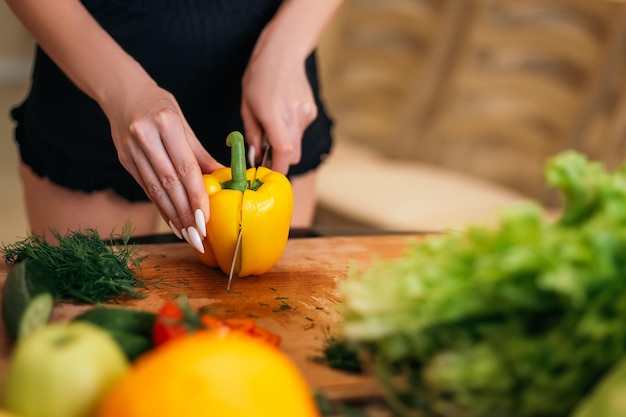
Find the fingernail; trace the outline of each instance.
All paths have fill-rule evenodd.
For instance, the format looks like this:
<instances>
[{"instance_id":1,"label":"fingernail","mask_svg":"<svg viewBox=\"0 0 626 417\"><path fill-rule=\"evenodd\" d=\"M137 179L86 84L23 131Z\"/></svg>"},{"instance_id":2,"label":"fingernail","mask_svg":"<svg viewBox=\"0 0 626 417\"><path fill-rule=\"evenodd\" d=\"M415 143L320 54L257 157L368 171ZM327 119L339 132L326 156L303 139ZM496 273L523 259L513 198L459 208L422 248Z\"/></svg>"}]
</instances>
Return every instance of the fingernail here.
<instances>
[{"instance_id":1,"label":"fingernail","mask_svg":"<svg viewBox=\"0 0 626 417\"><path fill-rule=\"evenodd\" d=\"M182 240L183 238L180 231L176 228L171 220L169 220L169 226L174 234L175 234L177 238Z\"/></svg>"},{"instance_id":2,"label":"fingernail","mask_svg":"<svg viewBox=\"0 0 626 417\"><path fill-rule=\"evenodd\" d=\"M189 235L186 229L184 228L182 228L181 231L184 238L189 244L190 242Z\"/></svg>"},{"instance_id":3,"label":"fingernail","mask_svg":"<svg viewBox=\"0 0 626 417\"><path fill-rule=\"evenodd\" d=\"M201 209L197 209L195 212L195 220L198 231L203 238L206 237L206 223L205 219L204 214Z\"/></svg>"},{"instance_id":4,"label":"fingernail","mask_svg":"<svg viewBox=\"0 0 626 417\"><path fill-rule=\"evenodd\" d=\"M248 160L250 167L255 167L256 149L254 146L250 146L248 152Z\"/></svg>"},{"instance_id":5,"label":"fingernail","mask_svg":"<svg viewBox=\"0 0 626 417\"><path fill-rule=\"evenodd\" d=\"M189 242L198 252L203 253L204 253L204 248L202 243L202 239L196 228L192 227L188 227L188 234L190 242Z\"/></svg>"}]
</instances>

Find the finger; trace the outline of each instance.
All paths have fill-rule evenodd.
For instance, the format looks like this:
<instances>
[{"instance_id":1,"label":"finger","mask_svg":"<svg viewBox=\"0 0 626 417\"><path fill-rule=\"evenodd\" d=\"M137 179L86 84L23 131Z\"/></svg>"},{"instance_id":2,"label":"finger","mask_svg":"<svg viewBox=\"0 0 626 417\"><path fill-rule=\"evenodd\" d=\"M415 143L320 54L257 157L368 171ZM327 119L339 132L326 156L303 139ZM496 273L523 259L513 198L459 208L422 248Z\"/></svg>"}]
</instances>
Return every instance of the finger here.
<instances>
[{"instance_id":1,"label":"finger","mask_svg":"<svg viewBox=\"0 0 626 417\"><path fill-rule=\"evenodd\" d=\"M251 109L245 101L242 101L241 112L244 128L245 138L250 150L249 151L249 156L252 155L249 159L250 166L255 166L259 159L261 154L260 150L262 146L262 138L264 131L263 127L255 116Z\"/></svg>"},{"instance_id":2,"label":"finger","mask_svg":"<svg viewBox=\"0 0 626 417\"><path fill-rule=\"evenodd\" d=\"M286 174L291 163L293 150L293 135L287 125L280 121L278 123L268 124L267 129L267 135L272 147L272 169L279 172Z\"/></svg>"},{"instance_id":3,"label":"finger","mask_svg":"<svg viewBox=\"0 0 626 417\"><path fill-rule=\"evenodd\" d=\"M187 230L194 246L201 251L196 243L206 237L206 223L210 215L210 208L208 195L205 188L201 170L194 153L191 148L191 142L199 142L191 130L185 130L185 122L181 122L182 116L164 112L157 117L156 123L161 133L162 142L175 173L174 182L170 195L181 217L181 221ZM191 218L186 217L191 214Z\"/></svg>"},{"instance_id":4,"label":"finger","mask_svg":"<svg viewBox=\"0 0 626 417\"><path fill-rule=\"evenodd\" d=\"M203 216L197 215L202 212L198 209L193 221L187 220L188 214L181 215L182 210L190 211L185 192L180 185L180 181L176 176L175 170L167 158L159 158L152 155L152 162L141 151L137 156L138 160L144 160L138 163L138 168L146 183L148 192L172 230L179 237L183 238L199 252L204 253L201 232L206 234L206 224ZM155 168L150 168L152 163L159 165L160 174L157 174ZM165 169L166 164L170 166Z\"/></svg>"},{"instance_id":5,"label":"finger","mask_svg":"<svg viewBox=\"0 0 626 417\"><path fill-rule=\"evenodd\" d=\"M172 218L159 204L154 204L158 211L162 219L168 224L170 228L177 238L182 240L183 238L182 234L180 230L180 226L177 227L171 219ZM139 173L139 170L133 161L129 160L128 164L124 165L126 170L133 176L141 187L146 193L148 195L147 189L148 189L145 182ZM172 213L176 213L174 206L170 204L168 211Z\"/></svg>"},{"instance_id":6,"label":"finger","mask_svg":"<svg viewBox=\"0 0 626 417\"><path fill-rule=\"evenodd\" d=\"M131 132L135 135L138 148L134 153L135 164L146 184L146 190L152 201L164 210L175 226L181 230L187 227L195 226L194 219L185 188L165 147L164 141L168 141L168 133L164 126L162 118L167 117L164 113L172 112L164 112L155 119L156 125L145 122L134 124ZM169 208L170 204L174 207L174 213Z\"/></svg>"},{"instance_id":7,"label":"finger","mask_svg":"<svg viewBox=\"0 0 626 417\"><path fill-rule=\"evenodd\" d=\"M292 123L287 124L293 141L293 150L291 156L290 164L293 165L297 164L301 159L302 140L305 130L310 126L311 122L315 120L317 116L318 110L312 98L310 101L303 103L296 108L296 120Z\"/></svg>"},{"instance_id":8,"label":"finger","mask_svg":"<svg viewBox=\"0 0 626 417\"><path fill-rule=\"evenodd\" d=\"M206 226L210 218L210 203L208 194L203 180L202 179L201 189L194 193L193 191L189 192L190 205L194 208L194 216L196 227L201 237L205 238L207 233ZM187 139L191 150L199 164L202 173L210 173L223 166L209 154L199 141L186 121L184 121L184 125Z\"/></svg>"},{"instance_id":9,"label":"finger","mask_svg":"<svg viewBox=\"0 0 626 417\"><path fill-rule=\"evenodd\" d=\"M204 148L200 142L192 141L189 145L194 156L200 168L202 174L209 174L218 169L225 166L219 162Z\"/></svg>"},{"instance_id":10,"label":"finger","mask_svg":"<svg viewBox=\"0 0 626 417\"><path fill-rule=\"evenodd\" d=\"M256 147L252 146L250 146L248 152L248 163L250 167L256 167Z\"/></svg>"},{"instance_id":11,"label":"finger","mask_svg":"<svg viewBox=\"0 0 626 417\"><path fill-rule=\"evenodd\" d=\"M295 105L280 118L275 119L274 123L268 124L267 129L268 137L272 145L272 169L286 174L290 166L298 163L301 158L301 143L304 132L317 115L317 108L312 99L304 103L300 103Z\"/></svg>"},{"instance_id":12,"label":"finger","mask_svg":"<svg viewBox=\"0 0 626 417\"><path fill-rule=\"evenodd\" d=\"M156 174L142 151L138 150L133 150L131 145L130 152L131 158L129 158L125 167L131 174L146 193L151 200L155 205L161 216L168 224L177 237L182 238L180 231L182 225L178 220L178 215L175 207L168 198L159 198L154 195L153 190L160 187L160 183ZM164 193L155 193L161 195Z\"/></svg>"},{"instance_id":13,"label":"finger","mask_svg":"<svg viewBox=\"0 0 626 417\"><path fill-rule=\"evenodd\" d=\"M186 138L203 174L208 174L219 168L225 167L220 163L211 155L206 150L193 132L191 128L185 120L183 119Z\"/></svg>"}]
</instances>

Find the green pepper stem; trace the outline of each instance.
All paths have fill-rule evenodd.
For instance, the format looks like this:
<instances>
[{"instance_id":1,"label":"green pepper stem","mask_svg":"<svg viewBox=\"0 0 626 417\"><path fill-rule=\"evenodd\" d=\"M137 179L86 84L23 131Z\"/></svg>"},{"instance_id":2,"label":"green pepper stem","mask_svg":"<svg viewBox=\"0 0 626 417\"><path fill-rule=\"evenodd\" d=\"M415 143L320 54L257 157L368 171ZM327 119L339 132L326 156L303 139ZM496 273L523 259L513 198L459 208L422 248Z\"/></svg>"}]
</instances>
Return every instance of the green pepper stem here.
<instances>
[{"instance_id":1,"label":"green pepper stem","mask_svg":"<svg viewBox=\"0 0 626 417\"><path fill-rule=\"evenodd\" d=\"M248 184L246 176L246 162L244 140L243 135L237 131L233 131L227 136L226 143L231 149L231 179L222 184L222 188L237 190L243 192L248 188Z\"/></svg>"}]
</instances>

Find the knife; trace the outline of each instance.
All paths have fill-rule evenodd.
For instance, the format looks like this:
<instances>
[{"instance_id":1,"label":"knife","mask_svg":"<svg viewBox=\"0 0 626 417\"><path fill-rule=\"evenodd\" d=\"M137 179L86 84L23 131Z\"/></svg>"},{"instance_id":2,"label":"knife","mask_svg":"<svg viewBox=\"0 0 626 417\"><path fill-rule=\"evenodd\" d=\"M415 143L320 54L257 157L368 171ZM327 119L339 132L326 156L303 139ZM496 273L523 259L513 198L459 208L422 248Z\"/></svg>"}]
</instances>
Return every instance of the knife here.
<instances>
[{"instance_id":1,"label":"knife","mask_svg":"<svg viewBox=\"0 0 626 417\"><path fill-rule=\"evenodd\" d=\"M266 167L271 168L271 147L268 140L266 135L263 135L262 142L263 155L262 158L260 165Z\"/></svg>"},{"instance_id":2,"label":"knife","mask_svg":"<svg viewBox=\"0 0 626 417\"><path fill-rule=\"evenodd\" d=\"M261 145L261 147L263 154L261 162L259 166L263 166L271 168L271 147L268 140L266 135L263 135ZM248 158L248 162L251 167L255 167L256 165L255 159L256 155L256 148L253 147L249 149Z\"/></svg>"},{"instance_id":3,"label":"knife","mask_svg":"<svg viewBox=\"0 0 626 417\"><path fill-rule=\"evenodd\" d=\"M242 235L242 230L240 226L240 228L237 239L230 270L228 280L227 291L230 291L232 282L237 272L235 270L236 264L238 260L238 255L241 249ZM260 165L261 166L271 167L271 147L268 140L266 135L263 135L262 142L262 151L263 153ZM250 157L250 163L254 168L254 153Z\"/></svg>"}]
</instances>

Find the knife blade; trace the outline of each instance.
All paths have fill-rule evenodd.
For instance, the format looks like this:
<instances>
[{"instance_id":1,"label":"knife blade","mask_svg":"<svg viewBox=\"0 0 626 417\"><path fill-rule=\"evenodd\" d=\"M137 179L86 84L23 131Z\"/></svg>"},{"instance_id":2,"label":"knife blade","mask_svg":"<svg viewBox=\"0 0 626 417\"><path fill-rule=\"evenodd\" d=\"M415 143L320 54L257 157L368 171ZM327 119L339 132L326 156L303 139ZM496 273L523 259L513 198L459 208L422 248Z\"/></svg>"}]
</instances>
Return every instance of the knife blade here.
<instances>
[{"instance_id":1,"label":"knife blade","mask_svg":"<svg viewBox=\"0 0 626 417\"><path fill-rule=\"evenodd\" d=\"M266 135L263 135L262 142L262 146L263 154L260 166L271 168L271 147L268 140Z\"/></svg>"},{"instance_id":2,"label":"knife blade","mask_svg":"<svg viewBox=\"0 0 626 417\"><path fill-rule=\"evenodd\" d=\"M228 282L227 287L227 291L230 291L232 284L233 280L237 274L236 265L239 259L239 253L241 249L242 235L241 224L239 230L229 274ZM268 140L266 135L263 135L262 142L262 151L263 153L261 161L260 166L264 166L269 167L271 164L271 147ZM254 155L251 155L250 160L251 165L254 167ZM256 179L256 172L255 174L255 181Z\"/></svg>"},{"instance_id":3,"label":"knife blade","mask_svg":"<svg viewBox=\"0 0 626 417\"><path fill-rule=\"evenodd\" d=\"M238 233L238 237L236 243L232 261L228 280L227 291L230 291L233 279L234 278L236 274L235 269L238 259L238 255L241 248L242 234L242 229L240 228Z\"/></svg>"},{"instance_id":4,"label":"knife blade","mask_svg":"<svg viewBox=\"0 0 626 417\"><path fill-rule=\"evenodd\" d=\"M264 166L269 168L271 166L270 157L270 145L267 137L263 134L261 145L262 158L259 166ZM256 166L256 147L250 147L248 151L248 162L250 167L255 168Z\"/></svg>"}]
</instances>

